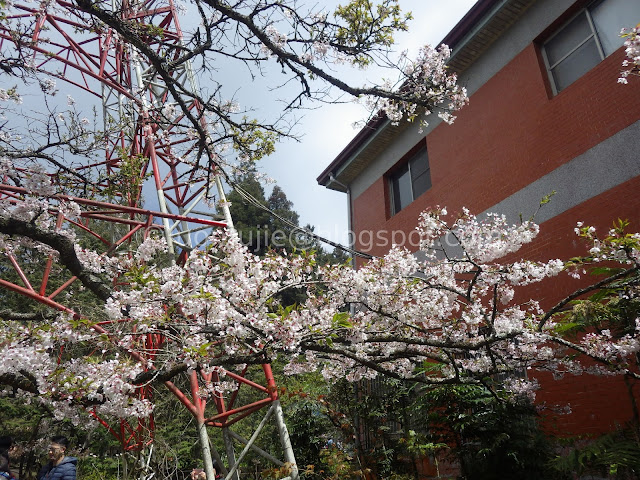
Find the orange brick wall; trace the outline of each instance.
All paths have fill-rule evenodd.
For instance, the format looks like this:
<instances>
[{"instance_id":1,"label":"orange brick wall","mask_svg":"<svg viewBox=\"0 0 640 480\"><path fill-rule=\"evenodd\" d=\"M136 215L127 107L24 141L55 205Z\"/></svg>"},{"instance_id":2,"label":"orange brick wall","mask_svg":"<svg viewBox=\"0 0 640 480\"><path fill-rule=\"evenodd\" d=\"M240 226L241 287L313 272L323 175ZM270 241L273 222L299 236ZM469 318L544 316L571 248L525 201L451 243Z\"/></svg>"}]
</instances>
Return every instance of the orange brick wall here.
<instances>
[{"instance_id":1,"label":"orange brick wall","mask_svg":"<svg viewBox=\"0 0 640 480\"><path fill-rule=\"evenodd\" d=\"M353 228L357 238L360 231L401 230L407 234L414 229L421 210L437 205L446 206L451 214L466 205L474 214L484 211L638 120L640 116L640 81L624 86L616 83L623 55L622 51L616 52L555 97L551 96L547 76L535 45L530 45L473 95L452 126L441 124L428 135L427 140L433 187L398 214L390 218L388 207L388 189L384 178L380 178L353 201ZM567 377L561 381L552 381L549 375L536 373L544 387L538 394L538 401L550 406L570 403L573 414L557 415L547 409L547 428L567 433L594 433L604 431L631 418L632 411L626 385L618 378L589 376ZM636 177L585 202L543 223L537 241L518 252L519 256L534 259L565 258L586 253L585 249L572 230L579 219L606 231L615 218L628 218L636 231L640 230L640 177ZM576 283L566 275L550 284L528 288L525 294L541 300L548 307L576 288ZM390 247L374 247L369 253L382 256ZM638 385L634 395L639 398Z\"/></svg>"},{"instance_id":2,"label":"orange brick wall","mask_svg":"<svg viewBox=\"0 0 640 480\"><path fill-rule=\"evenodd\" d=\"M542 413L547 418L546 427L559 433L596 433L609 430L630 420L633 415L632 406L626 384L618 377L609 377L585 375L577 376L567 375L560 381L554 381L550 374L536 372L535 376L542 386L537 395L537 402L549 406ZM573 231L576 220L584 220L585 224L597 226L598 230L605 234L615 218L634 219L632 227L640 231L640 176L585 202L542 224L539 235L535 242L522 249L518 254L523 257L542 261L554 258L568 258L586 253L586 247ZM557 279L534 286L521 293L525 296L541 300L542 306L548 308L581 286L582 281L577 281L562 273ZM572 415L557 415L551 407L557 406L561 407L568 404L571 408ZM634 394L636 401L640 400L640 386L635 381Z\"/></svg>"},{"instance_id":3,"label":"orange brick wall","mask_svg":"<svg viewBox=\"0 0 640 480\"><path fill-rule=\"evenodd\" d=\"M427 142L433 187L396 215L389 217L387 185L384 178L380 178L353 201L353 229L356 234L363 231L403 231L408 234L415 226L418 215L424 209L437 205L446 206L451 213L466 205L474 213L480 213L633 123L640 118L640 86L616 84L623 55L622 50L616 52L554 98L548 94L548 81L534 45L530 45L473 95L452 126L441 124L428 135ZM389 246L381 246L368 252L377 255L385 254ZM356 249L364 246L356 243Z\"/></svg>"}]
</instances>

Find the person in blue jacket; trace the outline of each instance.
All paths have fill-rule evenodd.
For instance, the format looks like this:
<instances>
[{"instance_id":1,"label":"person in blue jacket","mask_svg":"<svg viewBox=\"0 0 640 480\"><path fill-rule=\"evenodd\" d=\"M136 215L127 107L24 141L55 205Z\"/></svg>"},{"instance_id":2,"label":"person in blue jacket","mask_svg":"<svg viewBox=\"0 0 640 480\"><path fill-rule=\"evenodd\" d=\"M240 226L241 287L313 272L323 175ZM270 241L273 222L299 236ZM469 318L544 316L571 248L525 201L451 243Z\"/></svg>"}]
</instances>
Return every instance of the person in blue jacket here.
<instances>
[{"instance_id":1,"label":"person in blue jacket","mask_svg":"<svg viewBox=\"0 0 640 480\"><path fill-rule=\"evenodd\" d=\"M73 457L64 456L69 444L67 437L61 436L53 436L51 440L48 456L50 460L47 464L43 466L38 474L38 480L76 480L76 471L77 459Z\"/></svg>"},{"instance_id":2,"label":"person in blue jacket","mask_svg":"<svg viewBox=\"0 0 640 480\"><path fill-rule=\"evenodd\" d=\"M14 476L9 468L9 455L7 450L0 450L0 480L15 480L15 476Z\"/></svg>"},{"instance_id":3,"label":"person in blue jacket","mask_svg":"<svg viewBox=\"0 0 640 480\"><path fill-rule=\"evenodd\" d=\"M10 452L14 449L13 442L13 438L9 436L0 436L0 480L8 479L11 480L15 480L16 478L10 469L10 460L11 456Z\"/></svg>"}]
</instances>

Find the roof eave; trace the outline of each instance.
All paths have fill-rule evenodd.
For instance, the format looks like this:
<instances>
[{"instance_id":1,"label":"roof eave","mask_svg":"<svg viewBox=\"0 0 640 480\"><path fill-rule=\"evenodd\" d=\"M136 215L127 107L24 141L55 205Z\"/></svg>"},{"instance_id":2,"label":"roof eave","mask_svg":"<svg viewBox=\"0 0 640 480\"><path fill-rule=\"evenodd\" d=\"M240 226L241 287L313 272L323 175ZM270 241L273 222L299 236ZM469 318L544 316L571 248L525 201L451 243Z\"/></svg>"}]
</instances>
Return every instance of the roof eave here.
<instances>
[{"instance_id":1,"label":"roof eave","mask_svg":"<svg viewBox=\"0 0 640 480\"><path fill-rule=\"evenodd\" d=\"M346 192L347 188L341 180L340 175L353 159L356 152L362 151L363 147L379 134L383 128L387 127L391 124L382 112L373 117L356 135L321 174L317 178L318 184L334 190ZM441 42L449 46L452 51L451 62L469 39L470 33L475 34L481 21L487 22L487 15L493 9L492 15L505 3L510 0L479 0L446 36Z\"/></svg>"}]
</instances>

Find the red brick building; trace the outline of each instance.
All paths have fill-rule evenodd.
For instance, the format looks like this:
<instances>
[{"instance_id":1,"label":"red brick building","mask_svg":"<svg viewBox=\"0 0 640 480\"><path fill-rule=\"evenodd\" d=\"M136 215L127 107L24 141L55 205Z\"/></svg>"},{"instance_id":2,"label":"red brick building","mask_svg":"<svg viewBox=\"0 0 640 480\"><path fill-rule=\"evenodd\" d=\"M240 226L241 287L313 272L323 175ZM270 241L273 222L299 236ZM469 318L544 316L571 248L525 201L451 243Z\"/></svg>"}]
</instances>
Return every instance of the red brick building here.
<instances>
[{"instance_id":1,"label":"red brick building","mask_svg":"<svg viewBox=\"0 0 640 480\"><path fill-rule=\"evenodd\" d=\"M396 242L415 250L417 246L410 237L421 211L440 204L452 212L468 207L473 213L499 212L516 224L521 213L527 219L536 211L542 197L556 190L552 201L535 215L542 228L538 239L518 254L531 259L567 258L586 253L572 231L578 220L606 230L615 218L629 218L635 231L640 230L640 78L631 78L628 86L617 83L624 55L619 29L640 23L640 0L577 1L573 0L480 0L443 40L453 50L449 65L459 76L459 83L467 87L471 99L452 126L431 117L429 127L421 134L418 125L405 123L394 127L386 118L376 118L351 141L317 179L322 186L347 193L350 223L355 249L382 256ZM557 417L548 425L572 433L594 433L609 429L632 418L632 404L627 388L620 379L584 376L565 378L562 382L546 381L537 398L542 402L570 404L573 414ZM561 298L562 293L574 287L567 278L532 293L548 307ZM605 417L598 414L603 411L616 412Z\"/></svg>"}]
</instances>

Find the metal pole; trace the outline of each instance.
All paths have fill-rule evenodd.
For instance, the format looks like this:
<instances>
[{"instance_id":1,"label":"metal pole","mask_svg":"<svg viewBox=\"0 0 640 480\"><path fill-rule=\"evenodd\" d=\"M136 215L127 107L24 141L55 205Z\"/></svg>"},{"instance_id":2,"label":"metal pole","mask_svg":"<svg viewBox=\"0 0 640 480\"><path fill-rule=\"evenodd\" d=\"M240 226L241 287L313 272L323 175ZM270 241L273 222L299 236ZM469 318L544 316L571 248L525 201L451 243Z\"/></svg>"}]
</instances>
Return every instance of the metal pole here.
<instances>
[{"instance_id":1,"label":"metal pole","mask_svg":"<svg viewBox=\"0 0 640 480\"><path fill-rule=\"evenodd\" d=\"M198 433L201 446L204 468L206 475L208 479L214 479L215 477L214 469L212 459L208 433L204 422L198 419L197 424Z\"/></svg>"},{"instance_id":2,"label":"metal pole","mask_svg":"<svg viewBox=\"0 0 640 480\"><path fill-rule=\"evenodd\" d=\"M291 480L298 480L299 477L297 465L294 454L289 435L284 419L284 416L281 405L279 400L274 400L274 407L275 419L283 449L285 461L290 465L291 471Z\"/></svg>"},{"instance_id":3,"label":"metal pole","mask_svg":"<svg viewBox=\"0 0 640 480\"><path fill-rule=\"evenodd\" d=\"M234 228L233 220L232 219L224 190L219 175L216 175L215 180L216 185L218 193L220 200L221 209L227 224L227 228L232 229Z\"/></svg>"},{"instance_id":4,"label":"metal pole","mask_svg":"<svg viewBox=\"0 0 640 480\"><path fill-rule=\"evenodd\" d=\"M267 412L265 416L259 425L256 429L243 450L237 460L231 468L227 477L228 478L233 475L237 475L238 465L242 460L253 444L269 419L274 410L274 405L271 406ZM228 434L232 432L228 429L226 429Z\"/></svg>"},{"instance_id":5,"label":"metal pole","mask_svg":"<svg viewBox=\"0 0 640 480\"><path fill-rule=\"evenodd\" d=\"M284 463L266 451L255 445L250 445L250 448L264 458L270 461L279 467L283 467ZM229 434L235 439L244 444L248 445L250 441L235 432L229 429Z\"/></svg>"},{"instance_id":6,"label":"metal pole","mask_svg":"<svg viewBox=\"0 0 640 480\"><path fill-rule=\"evenodd\" d=\"M229 468L229 473L224 480L240 480L239 475L236 464L235 451L234 452L233 440L229 434L229 428L227 427L222 428L222 433L226 451Z\"/></svg>"}]
</instances>

